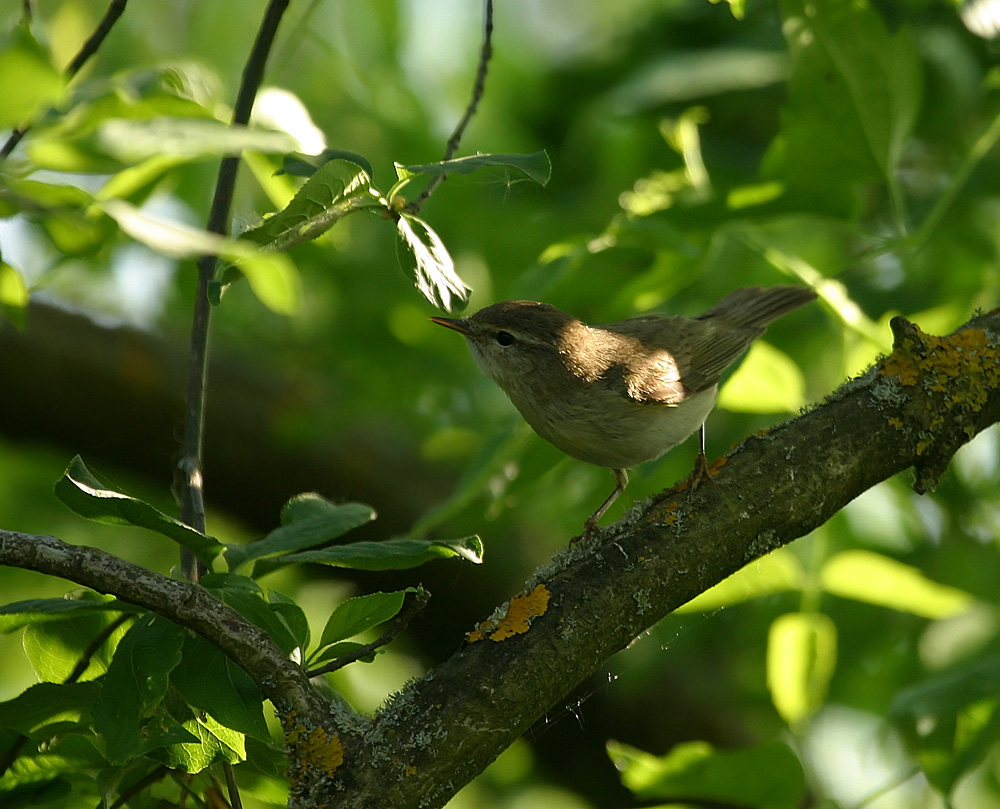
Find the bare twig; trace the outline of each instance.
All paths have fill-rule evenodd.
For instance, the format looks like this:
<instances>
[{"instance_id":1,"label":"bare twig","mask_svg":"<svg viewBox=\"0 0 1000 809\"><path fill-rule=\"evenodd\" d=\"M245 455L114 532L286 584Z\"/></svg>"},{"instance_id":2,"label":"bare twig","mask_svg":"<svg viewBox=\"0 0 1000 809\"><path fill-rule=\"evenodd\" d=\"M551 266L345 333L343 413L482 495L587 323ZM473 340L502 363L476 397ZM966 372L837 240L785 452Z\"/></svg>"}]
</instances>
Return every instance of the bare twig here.
<instances>
[{"instance_id":1,"label":"bare twig","mask_svg":"<svg viewBox=\"0 0 1000 809\"><path fill-rule=\"evenodd\" d=\"M202 466L202 455L208 347L211 306L208 295L209 286L215 277L217 256L205 255L198 259L198 281L191 335L191 347L179 483L181 520L197 530L205 531L205 517ZM256 96L263 79L265 65L276 35L278 26L290 0L270 0L255 42L245 66L235 105L232 124L236 126L248 124ZM206 227L209 232L224 234L228 232L232 200L239 164L239 156L226 156L221 161L213 200ZM203 571L201 564L189 552L182 552L182 567L189 578L196 581Z\"/></svg>"},{"instance_id":2,"label":"bare twig","mask_svg":"<svg viewBox=\"0 0 1000 809\"><path fill-rule=\"evenodd\" d=\"M470 101L463 115L448 141L443 159L446 162L454 157L466 129L475 113L484 94L487 74L492 55L493 11L493 0L485 0L483 43L481 49L479 63ZM446 173L433 176L417 199L406 206L407 213L416 213L446 178Z\"/></svg>"},{"instance_id":3,"label":"bare twig","mask_svg":"<svg viewBox=\"0 0 1000 809\"><path fill-rule=\"evenodd\" d=\"M84 651L73 670L63 682L68 684L75 682L85 673L93 656L115 631L134 616L128 612L120 615L99 633L94 638Z\"/></svg>"},{"instance_id":4,"label":"bare twig","mask_svg":"<svg viewBox=\"0 0 1000 809\"><path fill-rule=\"evenodd\" d=\"M399 633L403 631L415 615L425 607L430 598L430 592L420 589L401 612L397 614L383 634L376 640L359 648L355 651L337 658L324 666L307 672L309 678L333 672L369 655L379 648L392 642Z\"/></svg>"},{"instance_id":5,"label":"bare twig","mask_svg":"<svg viewBox=\"0 0 1000 809\"><path fill-rule=\"evenodd\" d=\"M96 53L116 22L124 12L127 0L112 0L109 8L93 33L87 40L65 70L67 80L72 79L89 59ZM23 124L14 130L0 150L0 162L7 158L30 128L31 124ZM24 0L24 13L30 20L31 8L29 0Z\"/></svg>"},{"instance_id":6,"label":"bare twig","mask_svg":"<svg viewBox=\"0 0 1000 809\"><path fill-rule=\"evenodd\" d=\"M144 790L161 780L170 772L169 768L164 765L159 765L125 791L121 793L115 801L109 805L109 809L118 809L123 806Z\"/></svg>"},{"instance_id":7,"label":"bare twig","mask_svg":"<svg viewBox=\"0 0 1000 809\"><path fill-rule=\"evenodd\" d=\"M236 781L234 768L230 765L224 767L224 771L230 802L231 809L242 809L243 805Z\"/></svg>"}]
</instances>

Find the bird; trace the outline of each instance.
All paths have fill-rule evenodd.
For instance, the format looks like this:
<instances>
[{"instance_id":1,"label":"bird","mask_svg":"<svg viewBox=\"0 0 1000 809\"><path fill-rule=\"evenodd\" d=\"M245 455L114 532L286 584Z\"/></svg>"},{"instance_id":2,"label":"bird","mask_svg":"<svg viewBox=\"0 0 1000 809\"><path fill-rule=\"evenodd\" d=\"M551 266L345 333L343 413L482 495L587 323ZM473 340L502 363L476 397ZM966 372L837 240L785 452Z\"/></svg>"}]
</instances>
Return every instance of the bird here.
<instances>
[{"instance_id":1,"label":"bird","mask_svg":"<svg viewBox=\"0 0 1000 809\"><path fill-rule=\"evenodd\" d=\"M501 387L521 415L539 436L573 458L612 470L615 489L586 521L584 537L598 529L598 521L628 486L628 469L661 456L699 430L701 439L698 460L691 478L693 487L708 477L705 455L705 421L714 406L720 377L764 331L770 322L816 299L814 290L797 286L753 287L735 289L709 310L695 317L648 314L593 327L549 304L524 300L497 302L463 318L431 317L431 321L463 335L480 370Z\"/></svg>"}]
</instances>

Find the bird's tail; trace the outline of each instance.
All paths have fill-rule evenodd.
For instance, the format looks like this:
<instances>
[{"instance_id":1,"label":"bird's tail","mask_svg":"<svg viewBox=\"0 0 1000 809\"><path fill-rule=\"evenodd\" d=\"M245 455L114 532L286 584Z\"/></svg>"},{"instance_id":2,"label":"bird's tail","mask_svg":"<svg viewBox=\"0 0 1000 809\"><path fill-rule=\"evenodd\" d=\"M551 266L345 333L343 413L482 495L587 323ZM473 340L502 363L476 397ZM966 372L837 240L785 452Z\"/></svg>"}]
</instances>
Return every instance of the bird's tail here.
<instances>
[{"instance_id":1,"label":"bird's tail","mask_svg":"<svg viewBox=\"0 0 1000 809\"><path fill-rule=\"evenodd\" d=\"M758 287L747 287L738 289L729 294L710 310L698 316L698 320L719 318L745 328L758 329L762 332L764 327L770 322L785 314L810 302L816 298L816 293L811 289L795 286L779 286L770 288Z\"/></svg>"}]
</instances>

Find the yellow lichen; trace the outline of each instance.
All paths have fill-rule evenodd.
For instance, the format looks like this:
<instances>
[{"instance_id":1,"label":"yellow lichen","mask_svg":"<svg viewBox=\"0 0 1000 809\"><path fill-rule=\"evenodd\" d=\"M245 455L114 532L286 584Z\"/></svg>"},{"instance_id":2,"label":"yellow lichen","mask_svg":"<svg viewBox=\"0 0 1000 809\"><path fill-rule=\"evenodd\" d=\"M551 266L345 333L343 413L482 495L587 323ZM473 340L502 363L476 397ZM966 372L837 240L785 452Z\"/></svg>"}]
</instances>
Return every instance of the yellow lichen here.
<instances>
[{"instance_id":1,"label":"yellow lichen","mask_svg":"<svg viewBox=\"0 0 1000 809\"><path fill-rule=\"evenodd\" d=\"M545 584L538 584L530 594L521 594L511 599L503 618L498 621L484 621L474 630L467 635L467 642L472 643L482 640L487 637L491 640L498 642L519 634L523 634L528 631L532 619L546 612L551 594Z\"/></svg>"},{"instance_id":2,"label":"yellow lichen","mask_svg":"<svg viewBox=\"0 0 1000 809\"><path fill-rule=\"evenodd\" d=\"M909 324L912 332L901 339L892 354L884 362L880 372L884 376L896 376L901 386L912 387L920 383L926 393L945 394L942 403L945 409L965 408L976 413L985 405L990 391L1000 383L1000 349L990 343L989 337L983 330L971 328L943 337L926 334L913 324ZM903 408L908 417L917 416L917 424L927 430L933 430L945 423L939 407L932 415L915 413L912 409ZM889 422L900 429L904 422L895 417ZM919 454L927 445L927 441L917 448Z\"/></svg>"},{"instance_id":3,"label":"yellow lichen","mask_svg":"<svg viewBox=\"0 0 1000 809\"><path fill-rule=\"evenodd\" d=\"M283 722L286 744L296 751L299 767L310 766L322 768L328 776L332 776L343 762L343 746L338 736L330 734L322 727L308 727L304 724L295 722L296 712L292 712Z\"/></svg>"},{"instance_id":4,"label":"yellow lichen","mask_svg":"<svg viewBox=\"0 0 1000 809\"><path fill-rule=\"evenodd\" d=\"M678 520L677 512L679 505L677 501L672 501L665 506L661 515L656 515L662 524L672 526L676 524Z\"/></svg>"}]
</instances>

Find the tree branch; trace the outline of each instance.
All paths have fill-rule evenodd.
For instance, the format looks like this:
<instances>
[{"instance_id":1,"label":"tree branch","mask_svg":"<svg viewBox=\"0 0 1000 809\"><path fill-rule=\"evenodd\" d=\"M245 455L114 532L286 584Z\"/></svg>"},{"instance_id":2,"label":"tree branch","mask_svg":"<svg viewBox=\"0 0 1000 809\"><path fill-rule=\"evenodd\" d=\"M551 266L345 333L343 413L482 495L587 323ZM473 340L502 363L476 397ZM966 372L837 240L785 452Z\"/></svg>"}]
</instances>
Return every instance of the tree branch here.
<instances>
[{"instance_id":1,"label":"tree branch","mask_svg":"<svg viewBox=\"0 0 1000 809\"><path fill-rule=\"evenodd\" d=\"M28 569L56 576L103 593L112 593L122 600L143 607L195 632L216 645L232 660L246 671L282 715L295 712L313 722L328 723L328 706L308 681L302 668L284 655L267 634L200 586L189 582L172 579L116 557L99 549L69 545L53 537L0 530L0 564Z\"/></svg>"},{"instance_id":2,"label":"tree branch","mask_svg":"<svg viewBox=\"0 0 1000 809\"><path fill-rule=\"evenodd\" d=\"M893 354L861 377L849 381L815 409L765 434L751 437L727 456L712 486L703 486L690 499L673 489L640 505L598 539L570 548L528 582L522 595L510 602L508 621L473 632L466 646L422 680L412 684L382 710L359 751L346 751L342 791L330 788L322 795L331 807L358 809L376 803L401 809L442 805L600 664L664 616L754 560L816 528L862 492L913 465L921 489L933 482L962 444L1000 419L1000 313L993 311L944 338L926 336L899 317L892 322L897 342Z\"/></svg>"}]
</instances>

